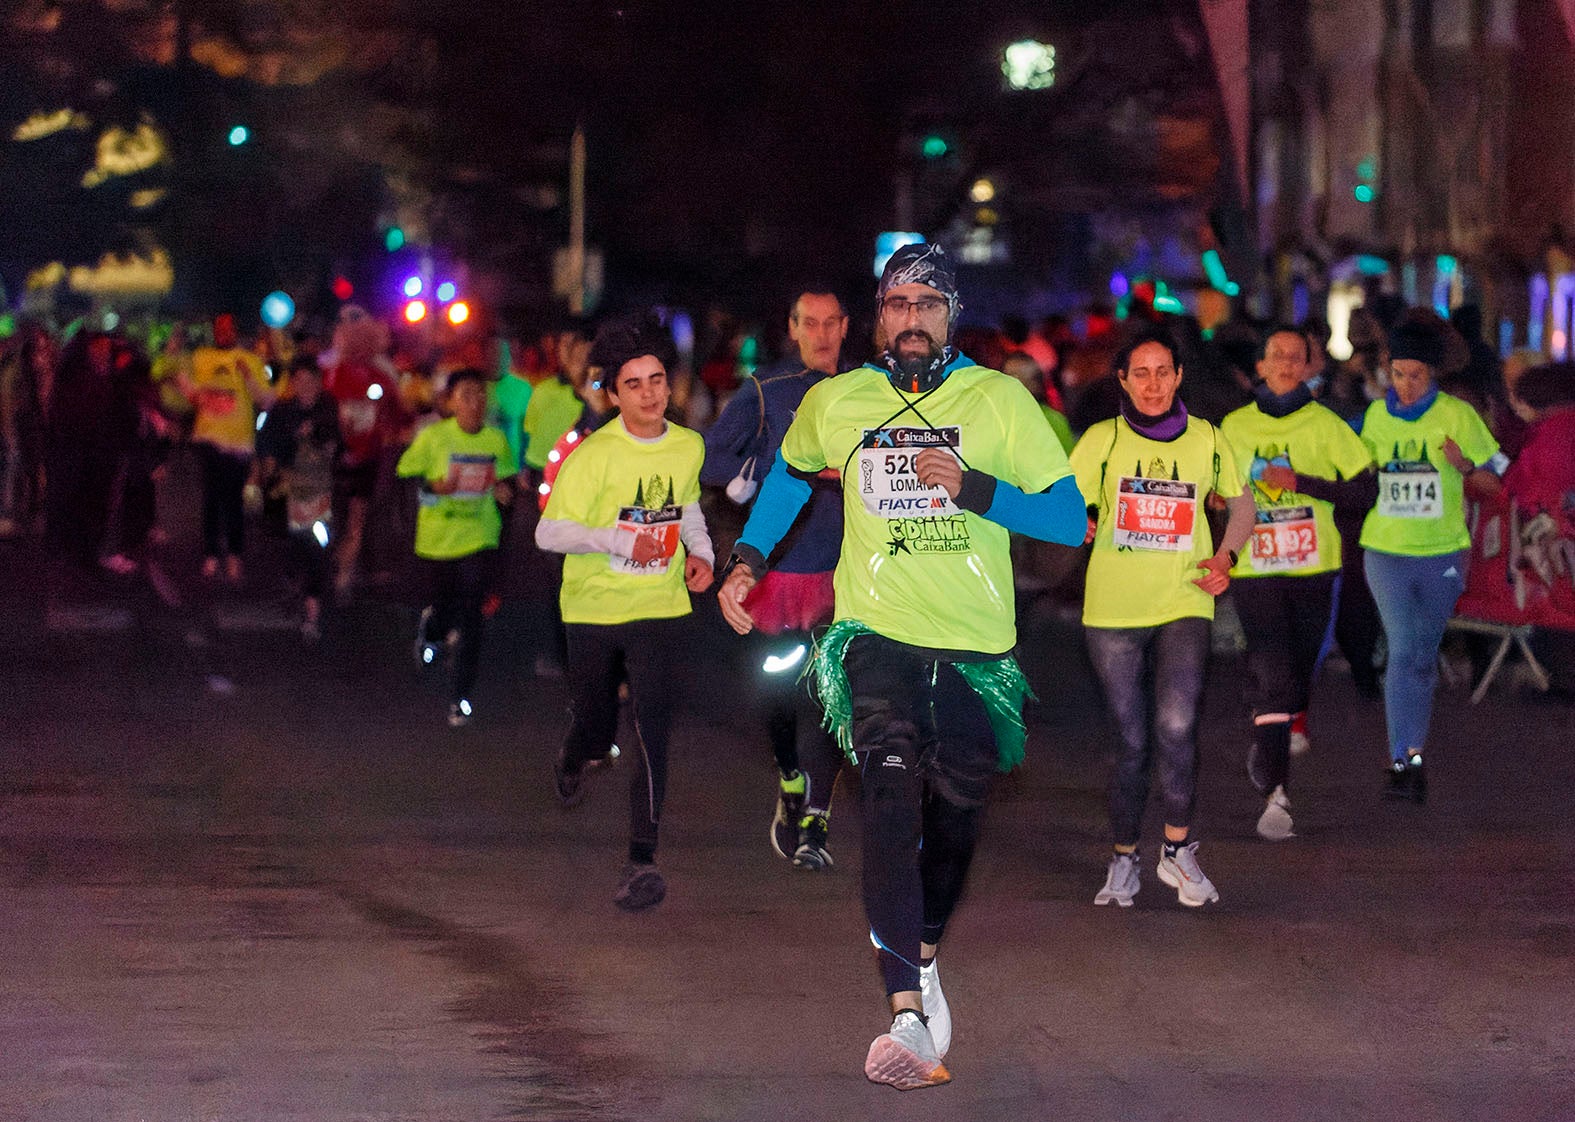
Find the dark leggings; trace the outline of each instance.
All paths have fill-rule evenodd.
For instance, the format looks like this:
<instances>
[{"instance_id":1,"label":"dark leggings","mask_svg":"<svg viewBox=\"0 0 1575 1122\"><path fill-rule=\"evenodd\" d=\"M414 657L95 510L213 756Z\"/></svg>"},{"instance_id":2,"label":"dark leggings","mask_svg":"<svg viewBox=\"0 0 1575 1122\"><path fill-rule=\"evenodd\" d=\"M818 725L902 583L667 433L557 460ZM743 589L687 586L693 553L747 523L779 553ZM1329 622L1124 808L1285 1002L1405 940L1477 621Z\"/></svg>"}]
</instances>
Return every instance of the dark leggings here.
<instances>
[{"instance_id":1,"label":"dark leggings","mask_svg":"<svg viewBox=\"0 0 1575 1122\"><path fill-rule=\"evenodd\" d=\"M629 782L629 859L640 863L654 861L668 771L668 742L676 683L674 679L675 653L684 649L688 636L683 617L606 625L568 623L567 680L572 683L571 726L564 744L565 765L571 771L605 756L616 738L619 715L618 684L628 680L638 752Z\"/></svg>"},{"instance_id":2,"label":"dark leggings","mask_svg":"<svg viewBox=\"0 0 1575 1122\"><path fill-rule=\"evenodd\" d=\"M485 549L458 558L443 560L423 559L422 566L426 574L432 613L421 638L424 642L441 643L450 630L457 630L458 640L455 655L452 699L456 702L468 698L477 678L483 625L482 605L486 594L491 587L497 553L495 549Z\"/></svg>"},{"instance_id":3,"label":"dark leggings","mask_svg":"<svg viewBox=\"0 0 1575 1122\"><path fill-rule=\"evenodd\" d=\"M959 899L976 844L985 799L996 768L997 752L985 705L951 663L934 661L915 649L880 636L866 635L851 641L844 662L853 701L853 741L863 780L863 898L887 994L919 990L920 943L937 944Z\"/></svg>"},{"instance_id":4,"label":"dark leggings","mask_svg":"<svg viewBox=\"0 0 1575 1122\"><path fill-rule=\"evenodd\" d=\"M1197 761L1195 734L1197 711L1209 654L1210 620L1189 616L1152 627L1119 629L1088 627L1085 633L1091 661L1104 689L1109 710L1121 740L1109 792L1109 813L1113 841L1119 845L1137 845L1149 791L1151 762L1157 752L1166 825L1190 827L1195 806Z\"/></svg>"},{"instance_id":5,"label":"dark leggings","mask_svg":"<svg viewBox=\"0 0 1575 1122\"><path fill-rule=\"evenodd\" d=\"M330 566L330 554L328 548L320 544L310 529L289 530L288 539L287 562L289 574L300 581L303 596L314 599L321 599L325 594Z\"/></svg>"},{"instance_id":6,"label":"dark leggings","mask_svg":"<svg viewBox=\"0 0 1575 1122\"><path fill-rule=\"evenodd\" d=\"M1307 710L1316 661L1328 626L1336 574L1331 572L1303 577L1287 576L1241 578L1230 587L1247 639L1247 700L1253 711L1257 741L1269 790L1287 783L1289 767L1289 723L1294 714Z\"/></svg>"},{"instance_id":7,"label":"dark leggings","mask_svg":"<svg viewBox=\"0 0 1575 1122\"><path fill-rule=\"evenodd\" d=\"M202 467L202 515L205 557L217 557L227 554L240 557L244 550L245 526L243 492L250 473L251 459L247 455L225 451L205 442L194 445Z\"/></svg>"},{"instance_id":8,"label":"dark leggings","mask_svg":"<svg viewBox=\"0 0 1575 1122\"><path fill-rule=\"evenodd\" d=\"M789 631L776 635L759 635L751 645L748 672L758 683L760 705L777 766L784 776L800 770L807 778L806 808L822 814L829 812L835 782L843 761L842 753L822 726L822 711L799 676L813 647L813 638L806 633ZM805 651L801 660L775 673L765 669L769 657L785 661L800 646Z\"/></svg>"}]
</instances>

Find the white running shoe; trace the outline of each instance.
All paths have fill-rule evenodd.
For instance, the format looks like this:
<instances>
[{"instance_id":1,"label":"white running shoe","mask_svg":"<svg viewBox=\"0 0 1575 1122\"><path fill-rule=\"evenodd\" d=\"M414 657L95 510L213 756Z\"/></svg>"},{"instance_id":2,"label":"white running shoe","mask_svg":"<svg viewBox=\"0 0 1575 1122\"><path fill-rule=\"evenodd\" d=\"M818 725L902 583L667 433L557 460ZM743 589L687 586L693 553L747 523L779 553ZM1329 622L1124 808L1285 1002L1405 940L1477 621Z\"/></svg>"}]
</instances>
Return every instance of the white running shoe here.
<instances>
[{"instance_id":1,"label":"white running shoe","mask_svg":"<svg viewBox=\"0 0 1575 1122\"><path fill-rule=\"evenodd\" d=\"M928 1027L938 1058L944 1059L949 1050L952 1034L952 1024L948 1003L942 990L936 961L932 960L929 966L920 968L920 988L923 1010L928 1021Z\"/></svg>"},{"instance_id":2,"label":"white running shoe","mask_svg":"<svg viewBox=\"0 0 1575 1122\"><path fill-rule=\"evenodd\" d=\"M1267 800L1265 807L1257 822L1256 831L1260 837L1270 841L1282 841L1294 836L1290 811L1290 803L1282 786L1277 786Z\"/></svg>"},{"instance_id":3,"label":"white running shoe","mask_svg":"<svg viewBox=\"0 0 1575 1122\"><path fill-rule=\"evenodd\" d=\"M1113 902L1122 907L1132 907L1133 899L1140 889L1140 860L1138 852L1128 853L1114 853L1110 860L1104 885L1097 893L1094 901L1096 905L1106 905Z\"/></svg>"},{"instance_id":4,"label":"white running shoe","mask_svg":"<svg viewBox=\"0 0 1575 1122\"><path fill-rule=\"evenodd\" d=\"M941 1062L929 1029L920 1018L908 1011L895 1016L889 1032L878 1037L871 1044L864 1068L866 1076L871 1082L890 1084L901 1091L941 1085L951 1080L950 1074Z\"/></svg>"},{"instance_id":5,"label":"white running shoe","mask_svg":"<svg viewBox=\"0 0 1575 1122\"><path fill-rule=\"evenodd\" d=\"M1215 887L1199 867L1195 853L1199 843L1193 842L1177 849L1174 857L1163 854L1157 867L1157 875L1162 882L1177 889L1178 900L1183 906L1200 907L1207 903L1218 903L1219 895Z\"/></svg>"}]
</instances>

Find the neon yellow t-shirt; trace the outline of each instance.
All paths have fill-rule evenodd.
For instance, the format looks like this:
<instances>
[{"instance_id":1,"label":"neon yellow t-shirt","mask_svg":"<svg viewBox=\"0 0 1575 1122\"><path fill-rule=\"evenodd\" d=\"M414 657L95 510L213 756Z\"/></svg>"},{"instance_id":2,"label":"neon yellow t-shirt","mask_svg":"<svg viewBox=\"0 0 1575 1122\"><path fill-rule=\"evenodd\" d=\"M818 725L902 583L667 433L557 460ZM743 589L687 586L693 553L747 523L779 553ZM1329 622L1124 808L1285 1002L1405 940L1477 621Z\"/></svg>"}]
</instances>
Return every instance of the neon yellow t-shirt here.
<instances>
[{"instance_id":1,"label":"neon yellow t-shirt","mask_svg":"<svg viewBox=\"0 0 1575 1122\"><path fill-rule=\"evenodd\" d=\"M196 415L192 437L193 441L208 443L229 452L251 454L255 448L256 410L245 373L248 368L257 382L266 382L263 364L256 355L239 348L221 349L203 346L193 353L191 363L191 379L196 389Z\"/></svg>"},{"instance_id":2,"label":"neon yellow t-shirt","mask_svg":"<svg viewBox=\"0 0 1575 1122\"><path fill-rule=\"evenodd\" d=\"M1365 520L1359 543L1363 548L1403 556L1437 556L1469 547L1470 538L1463 511L1463 478L1441 452L1445 438L1452 438L1472 463L1482 465L1500 450L1482 419L1468 403L1441 392L1431 406L1415 422L1393 417L1382 400L1372 403L1364 416L1362 436L1379 468L1379 498Z\"/></svg>"},{"instance_id":3,"label":"neon yellow t-shirt","mask_svg":"<svg viewBox=\"0 0 1575 1122\"><path fill-rule=\"evenodd\" d=\"M1372 466L1372 457L1363 441L1345 421L1320 403L1312 402L1279 419L1263 412L1255 402L1230 413L1220 426L1239 464L1246 465L1247 482L1256 504L1257 516L1252 538L1242 550L1231 577L1305 576L1336 571L1341 567L1341 539L1333 519L1333 504L1298 493L1271 488L1261 480L1264 467L1275 465L1328 480L1350 479Z\"/></svg>"},{"instance_id":4,"label":"neon yellow t-shirt","mask_svg":"<svg viewBox=\"0 0 1575 1122\"><path fill-rule=\"evenodd\" d=\"M620 419L615 419L587 437L562 464L542 518L569 520L591 528L616 527L621 535L657 534L664 549L660 557L644 565L609 553L573 553L565 555L561 602L563 621L570 623L613 624L685 616L692 610L683 575L687 554L680 537L681 507L700 501L699 471L704 458L704 439L695 431L670 423L661 439L647 443L630 435Z\"/></svg>"},{"instance_id":5,"label":"neon yellow t-shirt","mask_svg":"<svg viewBox=\"0 0 1575 1122\"><path fill-rule=\"evenodd\" d=\"M844 532L834 583L837 619L853 619L894 640L916 646L1002 655L1016 644L1014 589L1007 529L955 505L943 489L922 487L912 468L913 458L926 447L953 447L967 465L1035 494L1070 474L1065 454L1031 395L1014 378L979 366L954 369L932 394L908 394L894 388L884 371L864 367L818 383L805 396L780 448L786 463L802 471L817 472L831 466L842 473Z\"/></svg>"},{"instance_id":6,"label":"neon yellow t-shirt","mask_svg":"<svg viewBox=\"0 0 1575 1122\"><path fill-rule=\"evenodd\" d=\"M1205 574L1196 565L1216 552L1203 505L1210 491L1230 499L1243 491L1243 477L1229 441L1207 422L1190 417L1186 430L1173 441L1161 442L1144 437L1119 418L1099 422L1086 431L1070 457L1081 492L1098 510L1098 520L1086 582L1083 621L1086 626L1113 628L1151 627L1188 617L1214 618L1214 598L1192 583Z\"/></svg>"},{"instance_id":7,"label":"neon yellow t-shirt","mask_svg":"<svg viewBox=\"0 0 1575 1122\"><path fill-rule=\"evenodd\" d=\"M1049 404L1041 403L1041 410L1065 452L1069 453L1075 444L1075 440L1067 417L1061 412Z\"/></svg>"},{"instance_id":8,"label":"neon yellow t-shirt","mask_svg":"<svg viewBox=\"0 0 1575 1122\"><path fill-rule=\"evenodd\" d=\"M583 409L583 403L575 393L573 387L556 377L548 377L535 385L531 392L523 414L525 441L523 452L524 464L539 471L545 466L548 454L562 436L577 423Z\"/></svg>"},{"instance_id":9,"label":"neon yellow t-shirt","mask_svg":"<svg viewBox=\"0 0 1575 1122\"><path fill-rule=\"evenodd\" d=\"M486 425L477 433L466 433L452 417L422 428L400 458L396 471L400 477L416 477L433 482L447 478L457 483L457 491L442 496L423 489L419 499L415 545L416 555L425 559L449 560L499 546L501 515L493 494L493 484L516 475L508 443L500 430Z\"/></svg>"}]
</instances>

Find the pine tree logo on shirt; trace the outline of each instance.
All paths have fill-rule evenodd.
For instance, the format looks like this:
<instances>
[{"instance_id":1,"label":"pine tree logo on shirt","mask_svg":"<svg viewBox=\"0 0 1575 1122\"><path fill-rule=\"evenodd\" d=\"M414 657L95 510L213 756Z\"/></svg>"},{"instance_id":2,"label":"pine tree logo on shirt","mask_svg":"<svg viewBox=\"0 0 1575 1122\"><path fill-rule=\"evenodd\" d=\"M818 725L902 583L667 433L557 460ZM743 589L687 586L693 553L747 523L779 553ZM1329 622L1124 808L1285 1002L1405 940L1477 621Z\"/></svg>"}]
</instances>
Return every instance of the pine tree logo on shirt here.
<instances>
[{"instance_id":1,"label":"pine tree logo on shirt","mask_svg":"<svg viewBox=\"0 0 1575 1122\"><path fill-rule=\"evenodd\" d=\"M1428 446L1425 439L1419 442L1413 438L1402 443L1397 441L1393 444L1391 458L1380 468L1385 473L1402 472L1431 472L1435 469L1429 458Z\"/></svg>"},{"instance_id":2,"label":"pine tree logo on shirt","mask_svg":"<svg viewBox=\"0 0 1575 1122\"><path fill-rule=\"evenodd\" d=\"M654 474L647 480L638 481L632 504L620 509L619 521L640 524L652 524L680 520L681 509L671 501L674 493L674 486L670 475L665 481L659 474Z\"/></svg>"}]
</instances>

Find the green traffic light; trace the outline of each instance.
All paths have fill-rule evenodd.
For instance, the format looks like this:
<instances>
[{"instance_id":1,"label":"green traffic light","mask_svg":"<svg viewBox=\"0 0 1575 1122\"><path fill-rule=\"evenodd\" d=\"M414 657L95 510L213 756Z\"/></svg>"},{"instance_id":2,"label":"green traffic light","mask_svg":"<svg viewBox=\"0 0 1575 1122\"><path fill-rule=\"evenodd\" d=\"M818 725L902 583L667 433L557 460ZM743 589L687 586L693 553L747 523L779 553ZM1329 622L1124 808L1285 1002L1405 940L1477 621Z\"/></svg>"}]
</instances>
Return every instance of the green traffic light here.
<instances>
[{"instance_id":1,"label":"green traffic light","mask_svg":"<svg viewBox=\"0 0 1575 1122\"><path fill-rule=\"evenodd\" d=\"M928 159L938 159L946 155L950 147L942 136L932 134L924 139L922 143L922 155Z\"/></svg>"}]
</instances>

